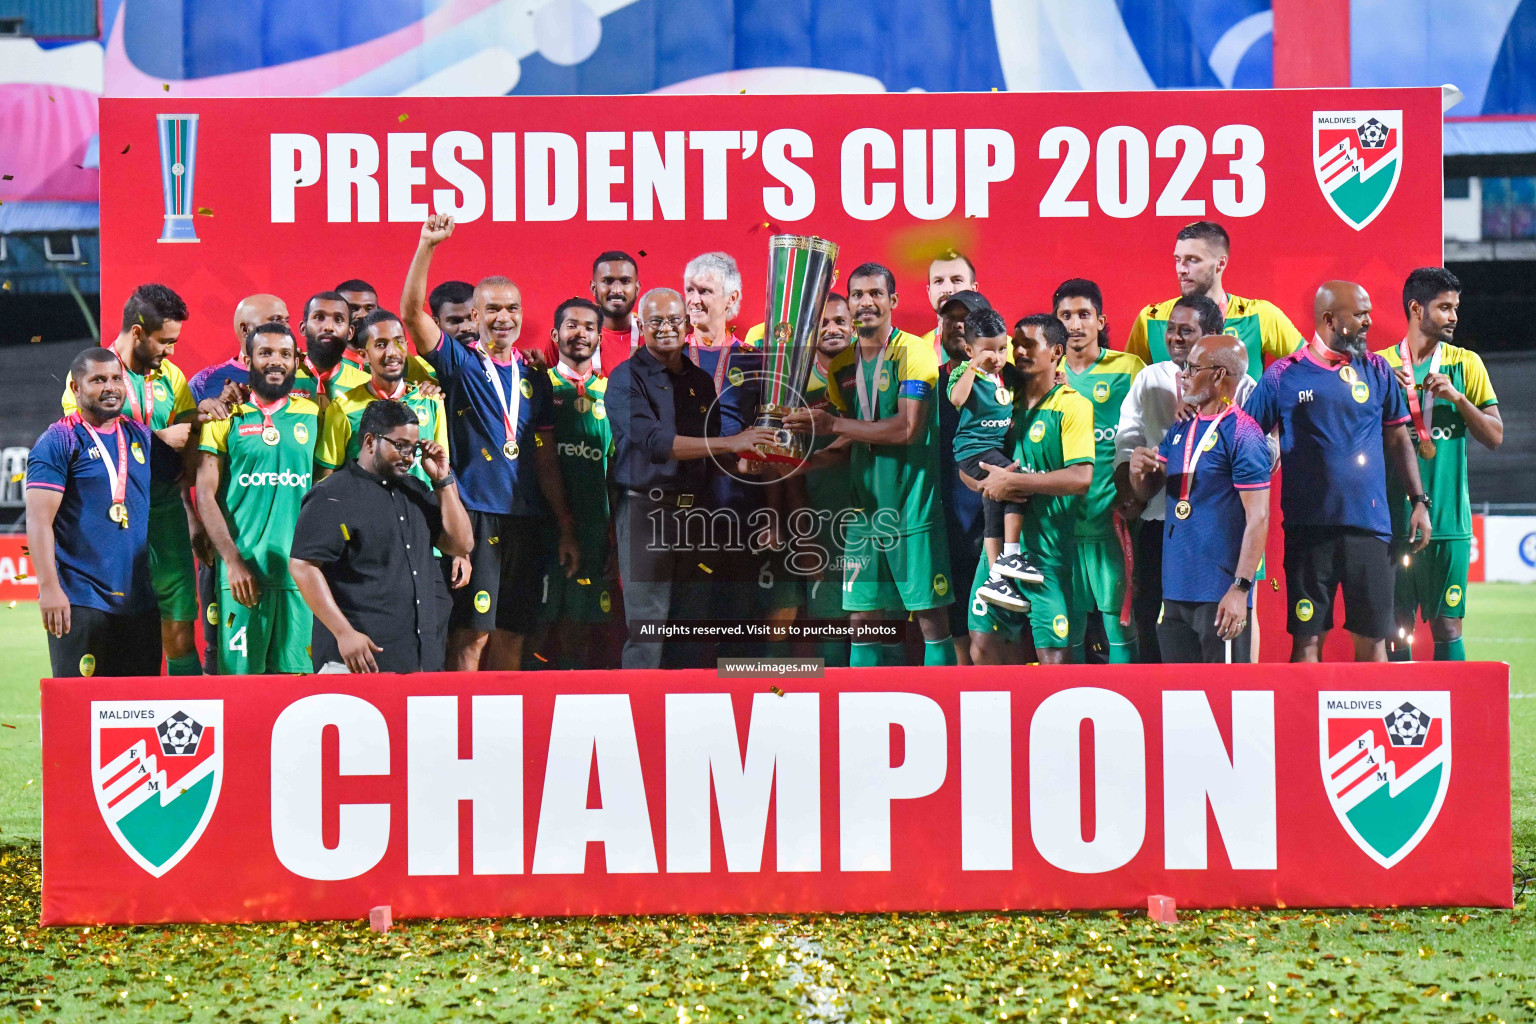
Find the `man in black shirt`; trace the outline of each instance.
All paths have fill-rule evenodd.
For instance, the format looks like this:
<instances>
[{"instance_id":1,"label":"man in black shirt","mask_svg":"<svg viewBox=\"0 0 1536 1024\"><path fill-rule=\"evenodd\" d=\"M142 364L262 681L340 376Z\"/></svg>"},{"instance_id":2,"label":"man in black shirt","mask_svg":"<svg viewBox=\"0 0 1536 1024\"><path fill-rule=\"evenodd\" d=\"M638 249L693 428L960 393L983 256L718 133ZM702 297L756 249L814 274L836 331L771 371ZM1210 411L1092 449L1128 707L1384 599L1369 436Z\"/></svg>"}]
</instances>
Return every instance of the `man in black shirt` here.
<instances>
[{"instance_id":1,"label":"man in black shirt","mask_svg":"<svg viewBox=\"0 0 1536 1024\"><path fill-rule=\"evenodd\" d=\"M708 607L709 560L724 561L711 536L746 537L745 524L717 524L715 517L733 515L732 510L706 508L713 454L738 453L773 442L774 434L769 428L750 427L730 437L720 438L720 415L713 378L688 359L683 350L686 313L682 297L673 289L659 288L647 292L637 305L644 345L614 370L606 388L615 441L613 473L619 496L615 517L619 562L627 622L687 621ZM632 634L623 646L622 665L626 668L661 668L665 649L660 641L637 641ZM667 668L695 665L706 659L710 644L668 644Z\"/></svg>"},{"instance_id":2,"label":"man in black shirt","mask_svg":"<svg viewBox=\"0 0 1536 1024\"><path fill-rule=\"evenodd\" d=\"M401 402L379 399L365 409L358 430L362 439L359 457L315 486L304 499L291 551L290 568L294 580L315 617L311 655L317 671L328 663L344 663L351 672L443 671L446 634L444 583L432 550L435 544L447 556L468 555L474 543L470 520L459 497L446 450L429 440L421 440L416 414ZM408 473L418 455L432 483L431 489Z\"/></svg>"}]
</instances>

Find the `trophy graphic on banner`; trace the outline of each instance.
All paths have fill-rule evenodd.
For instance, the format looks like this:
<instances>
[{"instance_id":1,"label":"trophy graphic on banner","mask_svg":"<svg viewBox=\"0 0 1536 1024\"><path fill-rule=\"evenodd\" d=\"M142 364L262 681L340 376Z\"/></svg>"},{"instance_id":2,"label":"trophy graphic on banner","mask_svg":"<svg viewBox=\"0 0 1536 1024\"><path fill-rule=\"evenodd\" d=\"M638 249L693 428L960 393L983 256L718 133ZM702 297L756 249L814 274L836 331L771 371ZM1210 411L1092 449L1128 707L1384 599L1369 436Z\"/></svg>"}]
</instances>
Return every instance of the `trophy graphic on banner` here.
<instances>
[{"instance_id":1,"label":"trophy graphic on banner","mask_svg":"<svg viewBox=\"0 0 1536 1024\"><path fill-rule=\"evenodd\" d=\"M799 464L807 455L807 438L783 426L783 417L793 408L804 406L804 394L815 360L822 313L833 283L838 245L818 237L775 235L769 239L768 289L764 327L764 378L755 426L772 428L777 434L774 445L756 448L758 460Z\"/></svg>"},{"instance_id":2,"label":"trophy graphic on banner","mask_svg":"<svg viewBox=\"0 0 1536 1024\"><path fill-rule=\"evenodd\" d=\"M193 187L195 168L197 133L199 114L158 114L157 120L165 220L160 242L198 242L193 221Z\"/></svg>"}]
</instances>

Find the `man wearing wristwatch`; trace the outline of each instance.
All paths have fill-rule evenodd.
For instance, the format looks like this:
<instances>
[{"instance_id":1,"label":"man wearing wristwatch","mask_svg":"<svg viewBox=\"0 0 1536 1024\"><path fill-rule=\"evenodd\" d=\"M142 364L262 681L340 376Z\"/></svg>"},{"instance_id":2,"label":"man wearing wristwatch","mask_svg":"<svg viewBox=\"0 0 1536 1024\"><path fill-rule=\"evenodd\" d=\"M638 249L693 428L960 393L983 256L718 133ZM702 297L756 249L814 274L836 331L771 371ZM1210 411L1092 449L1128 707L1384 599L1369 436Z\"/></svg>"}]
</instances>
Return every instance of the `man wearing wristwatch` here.
<instances>
[{"instance_id":1,"label":"man wearing wristwatch","mask_svg":"<svg viewBox=\"0 0 1536 1024\"><path fill-rule=\"evenodd\" d=\"M1411 552L1421 551L1430 542L1432 526L1409 425L1410 416L1403 390L1386 361L1366 348L1371 321L1371 298L1357 283L1330 280L1318 290L1314 310L1316 334L1310 345L1272 364L1244 407L1266 433L1279 427L1289 632L1293 635L1292 662L1320 662L1324 639L1332 626L1334 593L1342 588L1346 610L1343 627L1352 634L1356 661L1387 661L1386 639L1393 627L1393 572L1388 545L1393 533L1386 488L1389 469L1411 499L1412 509L1406 533Z\"/></svg>"},{"instance_id":2,"label":"man wearing wristwatch","mask_svg":"<svg viewBox=\"0 0 1536 1024\"><path fill-rule=\"evenodd\" d=\"M1189 352L1180 382L1182 400L1197 411L1195 416L1172 424L1156 449L1138 446L1131 455L1130 480L1135 497L1144 503L1166 484L1168 514L1163 522L1162 607L1156 630L1163 662L1248 662L1253 580L1267 541L1271 458L1264 431L1232 402L1240 381L1244 380L1248 362L1244 344L1232 335L1214 334L1201 338Z\"/></svg>"}]
</instances>

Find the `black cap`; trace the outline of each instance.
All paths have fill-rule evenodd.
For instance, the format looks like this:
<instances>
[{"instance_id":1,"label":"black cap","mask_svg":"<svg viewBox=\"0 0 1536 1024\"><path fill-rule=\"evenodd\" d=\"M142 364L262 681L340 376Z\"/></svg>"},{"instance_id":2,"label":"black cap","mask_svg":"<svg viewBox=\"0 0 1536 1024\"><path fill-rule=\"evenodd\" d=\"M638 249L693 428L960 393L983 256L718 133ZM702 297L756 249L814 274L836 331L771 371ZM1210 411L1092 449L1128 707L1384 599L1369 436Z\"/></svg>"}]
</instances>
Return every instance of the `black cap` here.
<instances>
[{"instance_id":1,"label":"black cap","mask_svg":"<svg viewBox=\"0 0 1536 1024\"><path fill-rule=\"evenodd\" d=\"M979 292L972 290L962 290L952 294L941 302L939 309L941 313L948 306L953 303L958 302L964 306L967 314L983 309L991 309L990 302Z\"/></svg>"}]
</instances>

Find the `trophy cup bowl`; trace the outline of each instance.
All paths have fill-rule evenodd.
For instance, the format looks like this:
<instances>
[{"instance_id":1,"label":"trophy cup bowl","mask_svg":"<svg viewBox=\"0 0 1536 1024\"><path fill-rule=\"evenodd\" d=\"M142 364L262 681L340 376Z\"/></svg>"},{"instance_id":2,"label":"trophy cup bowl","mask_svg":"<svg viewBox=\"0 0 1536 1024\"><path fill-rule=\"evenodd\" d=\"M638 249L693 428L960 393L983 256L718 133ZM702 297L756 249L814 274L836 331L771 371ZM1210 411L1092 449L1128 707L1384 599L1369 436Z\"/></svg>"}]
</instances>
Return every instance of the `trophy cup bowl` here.
<instances>
[{"instance_id":1,"label":"trophy cup bowl","mask_svg":"<svg viewBox=\"0 0 1536 1024\"><path fill-rule=\"evenodd\" d=\"M776 235L769 239L768 289L764 327L764 378L755 426L775 431L775 442L744 454L757 460L793 464L802 464L808 453L808 438L786 427L783 420L790 410L805 406L804 394L815 362L822 313L833 283L838 245L816 236Z\"/></svg>"}]
</instances>

